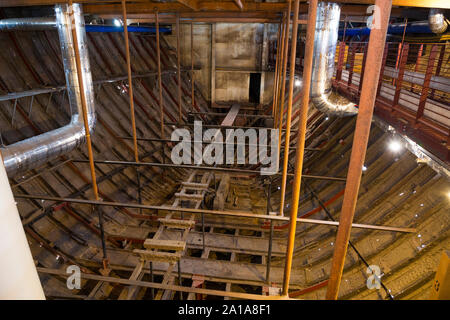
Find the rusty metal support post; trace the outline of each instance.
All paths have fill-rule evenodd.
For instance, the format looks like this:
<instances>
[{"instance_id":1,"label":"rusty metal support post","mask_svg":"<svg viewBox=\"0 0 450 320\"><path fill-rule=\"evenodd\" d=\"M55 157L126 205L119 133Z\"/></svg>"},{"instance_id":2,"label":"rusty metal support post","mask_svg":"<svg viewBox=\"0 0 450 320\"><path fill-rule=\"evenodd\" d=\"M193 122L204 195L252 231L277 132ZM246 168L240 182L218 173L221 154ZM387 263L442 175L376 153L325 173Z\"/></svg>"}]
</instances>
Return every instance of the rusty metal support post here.
<instances>
[{"instance_id":1,"label":"rusty metal support post","mask_svg":"<svg viewBox=\"0 0 450 320\"><path fill-rule=\"evenodd\" d=\"M178 91L178 101L179 121L181 124L182 120L182 108L181 87L181 78L180 57L180 16L178 12L177 15L176 23L177 51L177 61Z\"/></svg>"},{"instance_id":2,"label":"rusty metal support post","mask_svg":"<svg viewBox=\"0 0 450 320\"><path fill-rule=\"evenodd\" d=\"M97 186L95 169L93 156L92 145L89 127L88 121L86 101L83 78L80 76L78 76L78 82L80 89L81 100L82 106L84 126L85 126L86 140L88 151L89 162L94 195L95 196L95 200L99 200L98 186ZM78 37L75 26L71 26L74 45L75 56L76 60L76 66L78 75L82 75L82 69L79 49L77 44L78 42ZM70 17L71 24L75 23L73 15L73 10L70 10ZM73 2L72 0L68 0L68 4L71 9Z\"/></svg>"},{"instance_id":3,"label":"rusty metal support post","mask_svg":"<svg viewBox=\"0 0 450 320\"><path fill-rule=\"evenodd\" d=\"M157 57L158 79L159 98L160 116L160 135L161 139L164 139L164 111L163 106L162 89L161 68L160 46L159 24L159 16L157 8L155 8L156 30L157 53ZM162 158L164 158L164 154L162 154Z\"/></svg>"},{"instance_id":4,"label":"rusty metal support post","mask_svg":"<svg viewBox=\"0 0 450 320\"><path fill-rule=\"evenodd\" d=\"M327 299L337 299L345 261L358 194L369 135L377 89L378 80L382 63L382 57L379 53L384 51L387 30L392 3L392 0L375 0L375 10L379 10L378 14L374 14L374 17L378 17L381 21L376 21L378 28L371 29L367 53L367 63L360 100L360 104L357 119L346 185L340 217L340 221L337 234L330 275L326 296Z\"/></svg>"},{"instance_id":5,"label":"rusty metal support post","mask_svg":"<svg viewBox=\"0 0 450 320\"><path fill-rule=\"evenodd\" d=\"M193 23L191 23L190 45L191 49L191 96L192 112L194 109L195 100L194 93L194 61L193 38Z\"/></svg>"},{"instance_id":6,"label":"rusty metal support post","mask_svg":"<svg viewBox=\"0 0 450 320\"><path fill-rule=\"evenodd\" d=\"M78 75L78 82L80 90L83 118L85 129L86 140L92 183L94 196L96 201L100 200L96 177L91 138L88 120L87 111L86 98L84 84L82 74L82 68L80 54L78 44L78 37L76 29L74 25L71 25L72 34L74 46L76 66ZM75 23L72 6L73 6L73 1L69 0L68 3L70 11L70 23L73 24ZM103 263L105 270L108 263L107 257L106 248L107 247L103 246ZM101 209L102 208L98 208L100 226L101 230L103 225L102 220L103 215ZM105 243L105 237L102 231L102 243ZM95 209L95 205L93 208Z\"/></svg>"},{"instance_id":7,"label":"rusty metal support post","mask_svg":"<svg viewBox=\"0 0 450 320\"><path fill-rule=\"evenodd\" d=\"M271 268L272 252L274 228L273 222L274 221L270 220L270 227L269 236L268 251L266 263L266 282L269 286L270 284L270 272ZM271 196L272 182L271 178L268 182L267 187L267 200L266 211L266 215L270 215L271 210L272 212L271 205Z\"/></svg>"},{"instance_id":8,"label":"rusty metal support post","mask_svg":"<svg viewBox=\"0 0 450 320\"><path fill-rule=\"evenodd\" d=\"M440 76L442 65L445 53L445 49L446 45L444 44L442 44L441 47L440 55L439 56L435 74L436 76ZM435 98L435 89L432 89L430 97L433 99Z\"/></svg>"},{"instance_id":9,"label":"rusty metal support post","mask_svg":"<svg viewBox=\"0 0 450 320\"><path fill-rule=\"evenodd\" d=\"M345 56L346 45L344 41L341 41L340 45L339 46L339 50L338 59L336 75L336 80L338 83L340 82L342 78L342 74L343 64Z\"/></svg>"},{"instance_id":10,"label":"rusty metal support post","mask_svg":"<svg viewBox=\"0 0 450 320\"><path fill-rule=\"evenodd\" d=\"M292 199L290 217L289 233L286 254L286 258L284 274L282 295L287 296L288 294L294 247L297 218L303 163L306 129L307 118L309 99L309 95L311 84L315 29L318 0L310 0L308 7L308 15L305 48L305 60L303 72L303 93L301 99L297 139L297 145L294 180L292 187ZM293 18L298 19L298 12L299 0L295 1L295 10L297 13Z\"/></svg>"},{"instance_id":11,"label":"rusty metal support post","mask_svg":"<svg viewBox=\"0 0 450 320\"><path fill-rule=\"evenodd\" d=\"M130 109L130 113L132 129L133 141L135 162L139 162L138 150L137 137L135 116L134 103L133 87L132 80L131 61L129 43L129 36L128 32L127 21L126 0L122 0L121 3L122 7L123 21L125 48L127 68L128 84L128 89ZM138 200L140 204L142 202L141 195L141 189L139 167L135 167L138 190ZM139 211L142 213L142 210Z\"/></svg>"},{"instance_id":12,"label":"rusty metal support post","mask_svg":"<svg viewBox=\"0 0 450 320\"><path fill-rule=\"evenodd\" d=\"M363 49L363 58L361 68L360 78L359 83L358 92L360 95L362 88L362 80L364 76L365 68L367 57L367 44L364 44Z\"/></svg>"},{"instance_id":13,"label":"rusty metal support post","mask_svg":"<svg viewBox=\"0 0 450 320\"><path fill-rule=\"evenodd\" d=\"M283 52L283 66L281 80L280 84L281 86L281 90L280 95L278 100L279 108L278 106L279 118L278 117L279 124L277 128L282 129L283 125L284 105L285 100L286 80L285 82L287 71L287 66L289 46L289 36L290 26L291 6L292 0L288 0L288 7L285 32ZM279 141L281 141L281 129L279 132ZM291 52L293 48L291 45ZM294 68L295 70L295 65Z\"/></svg>"},{"instance_id":14,"label":"rusty metal support post","mask_svg":"<svg viewBox=\"0 0 450 320\"><path fill-rule=\"evenodd\" d=\"M394 111L396 107L398 104L402 87L405 68L406 66L409 49L409 44L407 43L402 46L401 55L399 65L398 74L396 82L396 87L392 105L392 107L391 111Z\"/></svg>"},{"instance_id":15,"label":"rusty metal support post","mask_svg":"<svg viewBox=\"0 0 450 320\"><path fill-rule=\"evenodd\" d=\"M383 76L388 54L389 48L389 43L386 43L385 46L383 55L381 68L380 72L380 76L378 82L377 92L376 96L379 96L380 94L382 84L383 80ZM362 78L360 80L362 83ZM367 52L366 53L367 55Z\"/></svg>"},{"instance_id":16,"label":"rusty metal support post","mask_svg":"<svg viewBox=\"0 0 450 320\"><path fill-rule=\"evenodd\" d=\"M280 23L278 27L277 36L276 58L276 59L273 84L273 91L272 112L272 117L276 118L275 114L275 110L276 98L275 100L278 84L278 75L279 63L280 47L281 37L282 27L282 23ZM274 123L274 128L276 125L274 121Z\"/></svg>"},{"instance_id":17,"label":"rusty metal support post","mask_svg":"<svg viewBox=\"0 0 450 320\"><path fill-rule=\"evenodd\" d=\"M292 29L292 38L291 42L290 63L289 79L288 104L286 122L285 140L284 147L283 165L282 178L281 188L280 205L280 210L279 208L280 215L284 215L285 196L287 180L287 175L289 156L290 136L293 98L294 82L296 59L297 40L298 28L298 16L299 4L296 2L294 5L293 15L294 14ZM283 102L281 105L280 128L282 128L283 121ZM278 134L280 135L279 140L280 141L279 145L281 145L281 129Z\"/></svg>"},{"instance_id":18,"label":"rusty metal support post","mask_svg":"<svg viewBox=\"0 0 450 320\"><path fill-rule=\"evenodd\" d=\"M283 15L282 29L281 32L280 46L280 50L279 65L277 77L277 86L275 96L275 116L274 120L275 124L275 127L278 127L279 107L280 92L281 86L282 65L284 60L283 61L284 53L284 48L285 40L284 42L286 31L286 26L287 16L285 12Z\"/></svg>"},{"instance_id":19,"label":"rusty metal support post","mask_svg":"<svg viewBox=\"0 0 450 320\"><path fill-rule=\"evenodd\" d=\"M354 70L355 57L356 49L357 45L355 43L351 43L349 46L349 50L348 57L350 59L350 63L348 74L347 88L350 88L352 84L352 82Z\"/></svg>"},{"instance_id":20,"label":"rusty metal support post","mask_svg":"<svg viewBox=\"0 0 450 320\"><path fill-rule=\"evenodd\" d=\"M419 119L423 116L425 108L426 101L427 101L431 78L433 73L434 66L438 51L438 45L434 44L431 48L428 62L426 71L422 88L421 95L419 100L419 104L417 112L415 121L417 123Z\"/></svg>"},{"instance_id":21,"label":"rusty metal support post","mask_svg":"<svg viewBox=\"0 0 450 320\"><path fill-rule=\"evenodd\" d=\"M129 38L127 23L126 0L121 0L122 6L123 24L125 43L125 48L127 68L128 80L128 90L129 96L130 112L132 128L133 140L135 161L139 163L138 150L136 128L135 115L133 95L132 75L131 68L131 63L129 43Z\"/></svg>"}]
</instances>

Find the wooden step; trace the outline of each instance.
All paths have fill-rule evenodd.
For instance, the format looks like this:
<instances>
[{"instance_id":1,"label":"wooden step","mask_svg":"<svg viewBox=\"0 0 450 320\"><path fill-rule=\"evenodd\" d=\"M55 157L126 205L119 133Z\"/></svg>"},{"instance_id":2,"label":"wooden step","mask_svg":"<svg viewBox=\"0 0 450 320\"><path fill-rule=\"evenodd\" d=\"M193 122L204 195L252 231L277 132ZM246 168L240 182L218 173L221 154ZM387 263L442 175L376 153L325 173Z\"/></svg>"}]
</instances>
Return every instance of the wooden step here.
<instances>
[{"instance_id":1,"label":"wooden step","mask_svg":"<svg viewBox=\"0 0 450 320\"><path fill-rule=\"evenodd\" d=\"M187 182L182 182L182 186L186 188L187 189L194 190L198 190L200 191L209 189L208 188L208 184Z\"/></svg>"},{"instance_id":2,"label":"wooden step","mask_svg":"<svg viewBox=\"0 0 450 320\"><path fill-rule=\"evenodd\" d=\"M140 256L143 260L148 261L169 262L175 262L179 261L181 257L181 253L180 252L172 253L166 252L162 252L150 250L146 250L134 249L133 252L134 253Z\"/></svg>"},{"instance_id":3,"label":"wooden step","mask_svg":"<svg viewBox=\"0 0 450 320\"><path fill-rule=\"evenodd\" d=\"M192 220L170 219L166 218L161 218L157 220L159 221L159 222L168 228L183 229L188 229L194 226L196 221Z\"/></svg>"},{"instance_id":4,"label":"wooden step","mask_svg":"<svg viewBox=\"0 0 450 320\"><path fill-rule=\"evenodd\" d=\"M184 250L186 246L186 242L184 241L170 240L150 239L146 239L144 243L144 247L147 249L152 249L169 250L182 251Z\"/></svg>"},{"instance_id":5,"label":"wooden step","mask_svg":"<svg viewBox=\"0 0 450 320\"><path fill-rule=\"evenodd\" d=\"M204 196L200 194L190 194L176 193L175 196L176 197L182 200L186 200L199 201L203 200L203 198Z\"/></svg>"}]
</instances>

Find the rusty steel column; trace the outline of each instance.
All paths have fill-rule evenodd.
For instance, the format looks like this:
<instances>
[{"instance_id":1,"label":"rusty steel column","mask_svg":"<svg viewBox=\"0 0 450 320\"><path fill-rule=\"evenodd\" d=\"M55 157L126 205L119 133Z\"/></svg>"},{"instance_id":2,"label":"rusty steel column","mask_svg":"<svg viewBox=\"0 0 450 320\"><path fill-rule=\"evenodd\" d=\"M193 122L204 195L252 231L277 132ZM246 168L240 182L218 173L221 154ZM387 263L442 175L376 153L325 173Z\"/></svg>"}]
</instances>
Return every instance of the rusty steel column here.
<instances>
[{"instance_id":1,"label":"rusty steel column","mask_svg":"<svg viewBox=\"0 0 450 320\"><path fill-rule=\"evenodd\" d=\"M276 100L275 99L275 95L277 91L278 79L279 58L280 50L281 34L282 26L282 22L279 23L277 34L277 42L276 57L276 61L274 74L273 87L272 116L273 117L275 117L275 104ZM275 122L274 124L274 128L276 126Z\"/></svg>"},{"instance_id":2,"label":"rusty steel column","mask_svg":"<svg viewBox=\"0 0 450 320\"><path fill-rule=\"evenodd\" d=\"M275 117L274 121L276 125L276 127L278 127L279 107L280 90L281 86L281 85L282 66L283 62L284 42L286 26L287 17L286 13L284 13L282 26L283 24L280 46L280 56L278 72L277 77L277 89L275 97Z\"/></svg>"},{"instance_id":3,"label":"rusty steel column","mask_svg":"<svg viewBox=\"0 0 450 320\"><path fill-rule=\"evenodd\" d=\"M129 95L130 111L132 128L134 151L135 161L139 163L138 151L137 138L135 116L134 103L133 90L132 79L131 66L131 62L129 44L129 38L127 23L126 0L121 1L122 6L123 20L123 25L124 31L126 59L127 66L128 82L129 86L128 91Z\"/></svg>"},{"instance_id":4,"label":"rusty steel column","mask_svg":"<svg viewBox=\"0 0 450 320\"><path fill-rule=\"evenodd\" d=\"M176 24L177 34L176 32L177 40L177 66L178 86L178 99L179 117L179 121L181 124L182 118L182 109L181 88L181 78L180 57L180 17L179 13L177 13Z\"/></svg>"},{"instance_id":5,"label":"rusty steel column","mask_svg":"<svg viewBox=\"0 0 450 320\"><path fill-rule=\"evenodd\" d=\"M375 11L379 10L378 14L374 14L374 17L378 17L380 21L374 21L376 27L371 30L367 52L367 58L360 100L359 110L357 118L350 161L346 185L335 246L327 292L326 299L337 299L345 261L358 194L369 135L381 66L382 62L382 56L380 53L384 52L385 43L391 8L392 4L392 0L375 0Z\"/></svg>"},{"instance_id":6,"label":"rusty steel column","mask_svg":"<svg viewBox=\"0 0 450 320\"><path fill-rule=\"evenodd\" d=\"M292 29L291 51L290 56L289 90L288 93L288 103L286 125L285 138L284 151L283 164L282 179L281 188L280 205L279 214L283 216L284 214L285 195L287 178L287 173L289 156L290 134L291 125L292 109L292 103L294 86L294 82L296 59L297 38L298 28L298 18L299 4L296 0L294 7L293 13L294 15ZM283 102L282 105L280 119L280 128L282 130L283 120ZM279 141L281 141L281 130L279 132Z\"/></svg>"},{"instance_id":7,"label":"rusty steel column","mask_svg":"<svg viewBox=\"0 0 450 320\"><path fill-rule=\"evenodd\" d=\"M283 123L284 106L285 96L286 79L287 67L288 56L289 42L290 20L291 12L291 6L292 0L289 0L288 5L287 18L286 23L283 52L283 65L280 86L280 92L278 101L279 107L278 106L279 116L278 120L279 122L278 128L280 129L279 134L279 141L281 141L281 131Z\"/></svg>"},{"instance_id":8,"label":"rusty steel column","mask_svg":"<svg viewBox=\"0 0 450 320\"><path fill-rule=\"evenodd\" d=\"M159 9L155 8L156 31L157 51L157 56L158 78L159 95L160 117L160 128L161 132L160 133L161 139L164 139L164 120L162 90L161 69L160 47L159 25L159 17L158 10ZM162 154L162 157L164 157L164 154Z\"/></svg>"},{"instance_id":9,"label":"rusty steel column","mask_svg":"<svg viewBox=\"0 0 450 320\"><path fill-rule=\"evenodd\" d=\"M75 26L73 24L75 23L72 9L73 1L69 0L68 2L70 13L70 20L72 25L71 27L74 46L76 65L78 76L78 81L80 89L81 100L86 137L86 142L88 150L88 155L94 196L96 201L100 200L99 196L94 163L93 155L91 138L90 133L87 113L86 98L83 79L82 74L82 68L80 56L80 52L78 46L78 38Z\"/></svg>"},{"instance_id":10,"label":"rusty steel column","mask_svg":"<svg viewBox=\"0 0 450 320\"><path fill-rule=\"evenodd\" d=\"M80 89L80 91L83 119L85 130L87 149L88 147L88 155L91 175L93 190L95 201L100 201L99 193L96 179L96 175L93 154L91 137L90 136L89 122L87 112L87 106L84 83L82 75L82 66L78 44L78 40L77 29L75 25L75 20L72 0L68 0L69 11L71 28L75 54L76 67L78 75L78 82ZM103 256L103 272L108 273L108 263L103 225L103 215L101 209L97 206L93 206L93 210L97 211L101 233Z\"/></svg>"},{"instance_id":11,"label":"rusty steel column","mask_svg":"<svg viewBox=\"0 0 450 320\"><path fill-rule=\"evenodd\" d=\"M307 118L312 71L315 29L318 0L310 0L308 7L308 14L306 38L303 77L303 84L299 118L295 171L294 179L292 187L292 198L288 242L286 252L286 258L284 274L282 295L287 297L288 293L294 247L297 218L303 163L306 129ZM296 0L294 9L297 13L300 0ZM294 20L298 18L298 13L294 16Z\"/></svg>"},{"instance_id":12,"label":"rusty steel column","mask_svg":"<svg viewBox=\"0 0 450 320\"><path fill-rule=\"evenodd\" d=\"M190 37L191 53L191 98L192 110L194 110L195 99L194 92L194 57L193 52L194 54L193 45L193 23L191 23L191 33Z\"/></svg>"}]
</instances>

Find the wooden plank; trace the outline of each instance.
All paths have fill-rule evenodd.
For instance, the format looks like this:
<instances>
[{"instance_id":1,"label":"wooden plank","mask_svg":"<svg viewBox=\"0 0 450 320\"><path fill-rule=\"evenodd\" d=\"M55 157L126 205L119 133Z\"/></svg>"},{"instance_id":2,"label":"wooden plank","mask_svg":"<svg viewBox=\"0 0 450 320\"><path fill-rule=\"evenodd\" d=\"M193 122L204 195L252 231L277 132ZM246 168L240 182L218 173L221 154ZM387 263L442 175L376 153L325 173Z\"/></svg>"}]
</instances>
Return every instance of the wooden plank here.
<instances>
[{"instance_id":1,"label":"wooden plank","mask_svg":"<svg viewBox=\"0 0 450 320\"><path fill-rule=\"evenodd\" d=\"M144 246L147 250L148 249L173 250L180 251L184 250L186 246L186 242L184 241L170 240L150 239L146 239L144 242Z\"/></svg>"},{"instance_id":2,"label":"wooden plank","mask_svg":"<svg viewBox=\"0 0 450 320\"><path fill-rule=\"evenodd\" d=\"M207 190L208 188L208 184L197 183L183 182L182 181L182 186L186 188L186 189L202 191L203 190Z\"/></svg>"},{"instance_id":3,"label":"wooden plank","mask_svg":"<svg viewBox=\"0 0 450 320\"><path fill-rule=\"evenodd\" d=\"M187 194L179 192L181 193L175 193L175 197L184 200L201 200L203 199L203 195L201 194Z\"/></svg>"},{"instance_id":4,"label":"wooden plank","mask_svg":"<svg viewBox=\"0 0 450 320\"><path fill-rule=\"evenodd\" d=\"M252 294L233 292L228 292L217 290L195 288L172 285L168 285L157 283L142 281L135 281L131 280L112 277L108 277L91 274L81 273L81 278L88 280L93 280L130 285L134 285L142 287L162 289L166 289L191 293L198 293L207 295L220 296L224 296L241 299L263 300L267 300L288 299L287 297L283 297L265 296L256 294ZM64 270L52 269L37 267L38 273L50 274L62 276L69 276Z\"/></svg>"},{"instance_id":5,"label":"wooden plank","mask_svg":"<svg viewBox=\"0 0 450 320\"><path fill-rule=\"evenodd\" d=\"M172 262L176 262L180 260L181 256L181 254L177 252L178 253L161 252L149 250L145 250L135 249L132 252L138 255L143 259L147 261Z\"/></svg>"},{"instance_id":6,"label":"wooden plank","mask_svg":"<svg viewBox=\"0 0 450 320\"><path fill-rule=\"evenodd\" d=\"M236 104L234 104L228 112L226 116L223 120L221 124L221 126L232 126L240 109L240 105Z\"/></svg>"},{"instance_id":7,"label":"wooden plank","mask_svg":"<svg viewBox=\"0 0 450 320\"><path fill-rule=\"evenodd\" d=\"M168 228L180 228L184 229L193 227L195 225L195 221L191 220L184 220L165 218L162 218L158 219L159 222Z\"/></svg>"},{"instance_id":8,"label":"wooden plank","mask_svg":"<svg viewBox=\"0 0 450 320\"><path fill-rule=\"evenodd\" d=\"M230 186L230 175L226 174L223 174L221 180L217 189L216 195L214 199L213 205L213 209L216 210L224 210L225 206L225 203L229 192Z\"/></svg>"}]
</instances>

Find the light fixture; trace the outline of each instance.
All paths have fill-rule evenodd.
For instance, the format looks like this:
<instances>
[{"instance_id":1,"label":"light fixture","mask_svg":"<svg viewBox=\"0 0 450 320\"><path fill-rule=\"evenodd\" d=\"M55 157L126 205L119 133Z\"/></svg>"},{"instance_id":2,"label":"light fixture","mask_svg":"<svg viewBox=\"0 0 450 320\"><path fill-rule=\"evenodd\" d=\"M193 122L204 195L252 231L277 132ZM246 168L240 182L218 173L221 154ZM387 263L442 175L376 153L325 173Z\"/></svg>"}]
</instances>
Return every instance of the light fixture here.
<instances>
[{"instance_id":1,"label":"light fixture","mask_svg":"<svg viewBox=\"0 0 450 320\"><path fill-rule=\"evenodd\" d=\"M367 167L364 165L363 164L362 170L363 172L367 171Z\"/></svg>"},{"instance_id":2,"label":"light fixture","mask_svg":"<svg viewBox=\"0 0 450 320\"><path fill-rule=\"evenodd\" d=\"M114 25L118 27L120 27L122 24L120 20L118 19L114 19Z\"/></svg>"},{"instance_id":3,"label":"light fixture","mask_svg":"<svg viewBox=\"0 0 450 320\"><path fill-rule=\"evenodd\" d=\"M390 141L388 146L391 151L396 153L397 152L401 151L402 149L402 144L397 140L392 140Z\"/></svg>"},{"instance_id":4,"label":"light fixture","mask_svg":"<svg viewBox=\"0 0 450 320\"><path fill-rule=\"evenodd\" d=\"M296 79L295 82L295 86L298 87L301 85L301 80L300 79Z\"/></svg>"},{"instance_id":5,"label":"light fixture","mask_svg":"<svg viewBox=\"0 0 450 320\"><path fill-rule=\"evenodd\" d=\"M328 121L329 119L329 117L327 117L326 116L325 121Z\"/></svg>"}]
</instances>

